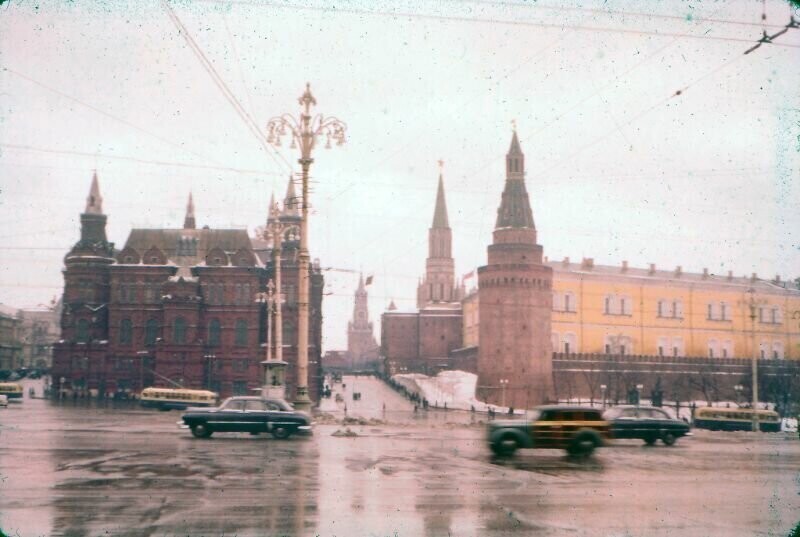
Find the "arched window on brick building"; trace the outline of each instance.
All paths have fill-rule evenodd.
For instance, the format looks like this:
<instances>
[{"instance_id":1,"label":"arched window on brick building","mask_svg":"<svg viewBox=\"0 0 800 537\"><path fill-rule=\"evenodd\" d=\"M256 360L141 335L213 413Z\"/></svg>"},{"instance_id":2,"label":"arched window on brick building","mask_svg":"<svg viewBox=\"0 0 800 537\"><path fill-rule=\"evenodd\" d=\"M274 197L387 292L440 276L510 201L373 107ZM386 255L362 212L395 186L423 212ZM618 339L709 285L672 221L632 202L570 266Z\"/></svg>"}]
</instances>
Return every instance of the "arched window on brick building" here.
<instances>
[{"instance_id":1,"label":"arched window on brick building","mask_svg":"<svg viewBox=\"0 0 800 537\"><path fill-rule=\"evenodd\" d=\"M182 344L186 343L186 320L182 317L177 317L174 322L173 329L173 343L178 344Z\"/></svg>"},{"instance_id":2,"label":"arched window on brick building","mask_svg":"<svg viewBox=\"0 0 800 537\"><path fill-rule=\"evenodd\" d=\"M126 318L121 320L120 326L119 343L124 345L132 343L132 321Z\"/></svg>"},{"instance_id":3,"label":"arched window on brick building","mask_svg":"<svg viewBox=\"0 0 800 537\"><path fill-rule=\"evenodd\" d=\"M153 318L147 320L145 327L145 345L154 345L158 336L158 321Z\"/></svg>"},{"instance_id":4,"label":"arched window on brick building","mask_svg":"<svg viewBox=\"0 0 800 537\"><path fill-rule=\"evenodd\" d=\"M76 341L85 343L89 341L89 321L85 319L80 319L77 321L76 336Z\"/></svg>"},{"instance_id":5,"label":"arched window on brick building","mask_svg":"<svg viewBox=\"0 0 800 537\"><path fill-rule=\"evenodd\" d=\"M235 346L246 346L248 337L247 336L248 327L246 321L242 319L237 319L235 327Z\"/></svg>"},{"instance_id":6,"label":"arched window on brick building","mask_svg":"<svg viewBox=\"0 0 800 537\"><path fill-rule=\"evenodd\" d=\"M220 345L221 331L221 325L219 319L213 319L209 322L208 331L208 344L211 346L216 346Z\"/></svg>"}]
</instances>

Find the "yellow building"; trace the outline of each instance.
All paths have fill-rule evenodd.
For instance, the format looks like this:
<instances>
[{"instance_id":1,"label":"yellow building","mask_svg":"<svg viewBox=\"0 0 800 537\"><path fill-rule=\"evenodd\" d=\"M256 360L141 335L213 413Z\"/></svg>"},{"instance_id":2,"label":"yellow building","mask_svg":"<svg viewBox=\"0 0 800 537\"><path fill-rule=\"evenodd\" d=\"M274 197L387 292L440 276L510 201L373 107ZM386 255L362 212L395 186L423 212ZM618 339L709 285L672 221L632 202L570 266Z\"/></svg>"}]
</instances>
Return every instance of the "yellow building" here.
<instances>
[{"instance_id":1,"label":"yellow building","mask_svg":"<svg viewBox=\"0 0 800 537\"><path fill-rule=\"evenodd\" d=\"M800 359L800 290L790 283L764 280L756 277L735 277L730 273L722 276L709 273L686 273L679 266L672 270L658 270L653 264L647 269L629 267L625 261L621 266L595 266L592 259L585 259L580 263L571 263L567 257L563 262L547 262L554 270L553 293L552 342L555 352L723 357L751 357L755 354L762 358ZM477 293L472 292L463 301L463 347L477 346L478 302Z\"/></svg>"}]
</instances>

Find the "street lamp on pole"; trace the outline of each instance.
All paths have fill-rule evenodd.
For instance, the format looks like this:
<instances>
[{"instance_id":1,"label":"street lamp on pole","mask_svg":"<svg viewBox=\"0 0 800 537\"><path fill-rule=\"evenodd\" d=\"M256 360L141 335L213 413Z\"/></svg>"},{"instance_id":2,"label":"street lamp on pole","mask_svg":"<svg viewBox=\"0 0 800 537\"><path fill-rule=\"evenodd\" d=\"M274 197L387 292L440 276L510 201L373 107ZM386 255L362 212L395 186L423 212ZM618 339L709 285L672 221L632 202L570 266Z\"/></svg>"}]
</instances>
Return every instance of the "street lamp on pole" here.
<instances>
[{"instance_id":1,"label":"street lamp on pole","mask_svg":"<svg viewBox=\"0 0 800 537\"><path fill-rule=\"evenodd\" d=\"M143 383L143 376L144 364L145 360L149 355L149 351L145 350L137 351L137 355L139 358L140 365L139 372L140 373L139 377L139 390L140 394L144 388Z\"/></svg>"},{"instance_id":2,"label":"street lamp on pole","mask_svg":"<svg viewBox=\"0 0 800 537\"><path fill-rule=\"evenodd\" d=\"M308 409L311 403L308 393L308 347L309 325L309 273L308 230L308 182L310 166L314 161L311 155L320 136L326 136L326 148L330 147L331 139L341 146L345 141L346 124L334 117L324 117L320 113L312 117L310 108L317 103L310 90L308 82L305 91L298 100L302 108L299 117L285 114L271 118L267 125L267 142L277 147L280 146L282 137L288 134L291 138L291 148L300 148L300 157L298 161L302 170L302 195L300 233L300 245L298 255L299 274L298 311L297 388L295 405L299 410Z\"/></svg>"},{"instance_id":3,"label":"street lamp on pole","mask_svg":"<svg viewBox=\"0 0 800 537\"><path fill-rule=\"evenodd\" d=\"M602 384L600 385L602 400L602 406L605 410L606 406L606 394L607 386L606 384Z\"/></svg>"},{"instance_id":4,"label":"street lamp on pole","mask_svg":"<svg viewBox=\"0 0 800 537\"><path fill-rule=\"evenodd\" d=\"M736 394L736 401L737 405L741 405L740 401L741 399L741 394L744 388L741 384L734 385L734 389Z\"/></svg>"},{"instance_id":5,"label":"street lamp on pole","mask_svg":"<svg viewBox=\"0 0 800 537\"><path fill-rule=\"evenodd\" d=\"M755 327L756 311L755 288L751 287L746 291L749 295L747 302L750 312L752 340L752 431L759 432L758 403L758 361L759 357L758 350L756 343L756 331Z\"/></svg>"},{"instance_id":6,"label":"street lamp on pole","mask_svg":"<svg viewBox=\"0 0 800 537\"><path fill-rule=\"evenodd\" d=\"M269 280L267 284L267 292L257 292L255 302L266 305L266 360L269 361L272 359L272 322L274 298L273 292L275 286L273 280Z\"/></svg>"},{"instance_id":7,"label":"street lamp on pole","mask_svg":"<svg viewBox=\"0 0 800 537\"><path fill-rule=\"evenodd\" d=\"M640 404L641 397L641 393L645 385L641 384L637 384L636 386L637 394L637 401L636 403L638 407Z\"/></svg>"},{"instance_id":8,"label":"street lamp on pole","mask_svg":"<svg viewBox=\"0 0 800 537\"><path fill-rule=\"evenodd\" d=\"M499 381L501 389L501 406L504 407L506 406L506 389L509 382L509 380L507 379L500 379Z\"/></svg>"},{"instance_id":9,"label":"street lamp on pole","mask_svg":"<svg viewBox=\"0 0 800 537\"><path fill-rule=\"evenodd\" d=\"M210 354L205 354L204 358L206 358L208 375L207 380L207 389L212 390L213 386L213 370L216 363L216 355L212 353L208 353Z\"/></svg>"},{"instance_id":10,"label":"street lamp on pole","mask_svg":"<svg viewBox=\"0 0 800 537\"><path fill-rule=\"evenodd\" d=\"M282 362L282 352L283 348L282 337L283 333L282 320L282 302L281 265L282 259L281 259L283 235L285 226L280 220L280 211L276 201L270 209L270 217L267 226L267 232L271 236L274 261L274 281L276 295L275 314L275 359Z\"/></svg>"}]
</instances>

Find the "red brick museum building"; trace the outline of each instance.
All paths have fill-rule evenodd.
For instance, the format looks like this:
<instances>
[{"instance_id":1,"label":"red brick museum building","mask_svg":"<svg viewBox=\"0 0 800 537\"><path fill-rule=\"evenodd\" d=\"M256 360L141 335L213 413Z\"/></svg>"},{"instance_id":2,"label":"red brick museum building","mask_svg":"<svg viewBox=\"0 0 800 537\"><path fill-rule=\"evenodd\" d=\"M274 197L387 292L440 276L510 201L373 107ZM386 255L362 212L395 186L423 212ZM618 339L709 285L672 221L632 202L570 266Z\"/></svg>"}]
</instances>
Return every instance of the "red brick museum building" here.
<instances>
[{"instance_id":1,"label":"red brick museum building","mask_svg":"<svg viewBox=\"0 0 800 537\"><path fill-rule=\"evenodd\" d=\"M257 301L257 294L265 291L275 271L272 247L266 237L251 238L244 229L196 228L193 202L190 195L183 229L133 229L121 251L106 239L106 219L96 173L81 221L81 238L65 257L63 307L60 341L54 347L52 375L54 391L95 396L134 395L147 386L211 389L223 396L252 393L264 383L260 362L266 358L266 334L267 304ZM284 226L281 261L281 277L283 296L283 360L288 363L286 374L286 399L294 400L296 387L298 266L296 253L299 246L299 204L291 180L279 219ZM323 278L317 263L310 268L309 376L308 384L311 400L318 400L320 381L321 313Z\"/></svg>"}]
</instances>

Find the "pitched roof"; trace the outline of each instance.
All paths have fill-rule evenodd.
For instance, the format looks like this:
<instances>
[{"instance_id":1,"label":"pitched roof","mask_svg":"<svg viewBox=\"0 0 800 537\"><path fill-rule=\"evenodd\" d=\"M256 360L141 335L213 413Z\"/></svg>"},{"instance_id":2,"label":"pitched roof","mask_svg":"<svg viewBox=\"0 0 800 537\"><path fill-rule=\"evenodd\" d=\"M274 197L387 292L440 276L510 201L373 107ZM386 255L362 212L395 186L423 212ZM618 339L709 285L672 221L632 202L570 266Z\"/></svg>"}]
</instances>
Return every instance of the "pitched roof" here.
<instances>
[{"instance_id":1,"label":"pitched roof","mask_svg":"<svg viewBox=\"0 0 800 537\"><path fill-rule=\"evenodd\" d=\"M99 183L96 170L95 169L93 176L89 194L87 198L86 208L85 209L84 214L103 214L102 207L102 197L99 190Z\"/></svg>"},{"instance_id":2,"label":"pitched roof","mask_svg":"<svg viewBox=\"0 0 800 537\"><path fill-rule=\"evenodd\" d=\"M517 154L521 155L522 153L521 147L519 143L516 131L514 129L512 139L508 153L508 155L517 155Z\"/></svg>"},{"instance_id":3,"label":"pitched roof","mask_svg":"<svg viewBox=\"0 0 800 537\"><path fill-rule=\"evenodd\" d=\"M200 229L132 229L125 244L125 248L132 247L141 255L154 246L166 254L168 261L180 266L192 266L204 261L209 251L214 248L220 248L227 253L233 253L243 248L252 251L252 245L246 229L215 229L204 228ZM193 246L187 249L187 243Z\"/></svg>"},{"instance_id":4,"label":"pitched roof","mask_svg":"<svg viewBox=\"0 0 800 537\"><path fill-rule=\"evenodd\" d=\"M523 180L510 178L506 180L504 191L502 192L501 204L497 212L497 218L495 228L530 228L535 229L535 226L530 205L527 191Z\"/></svg>"},{"instance_id":5,"label":"pitched roof","mask_svg":"<svg viewBox=\"0 0 800 537\"><path fill-rule=\"evenodd\" d=\"M449 228L449 224L444 190L442 174L440 172L438 186L435 209L432 227L435 228Z\"/></svg>"}]
</instances>

